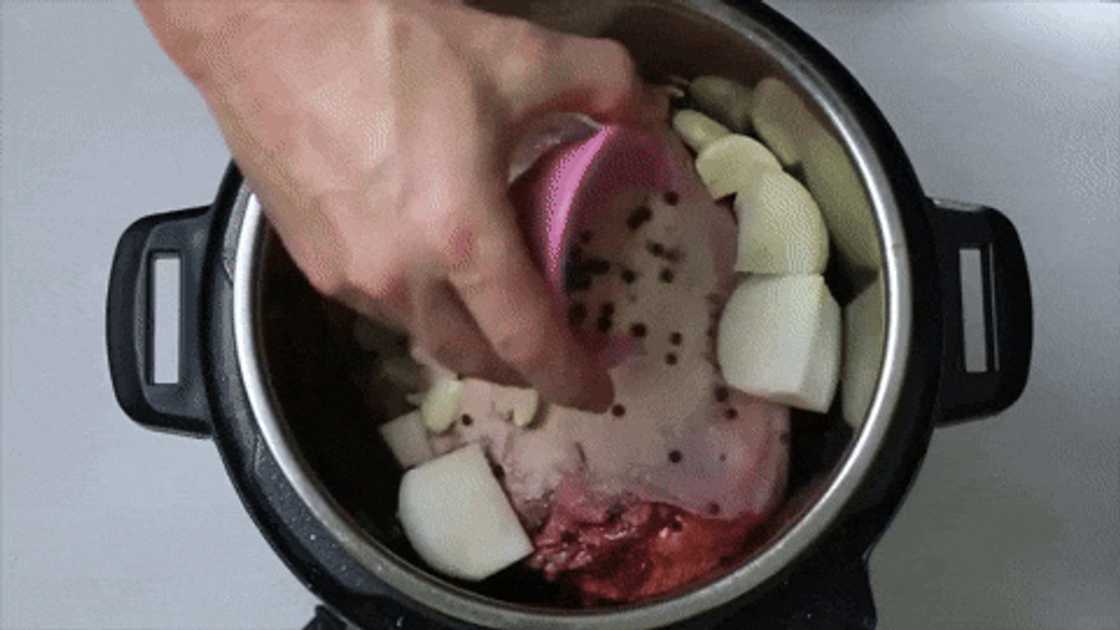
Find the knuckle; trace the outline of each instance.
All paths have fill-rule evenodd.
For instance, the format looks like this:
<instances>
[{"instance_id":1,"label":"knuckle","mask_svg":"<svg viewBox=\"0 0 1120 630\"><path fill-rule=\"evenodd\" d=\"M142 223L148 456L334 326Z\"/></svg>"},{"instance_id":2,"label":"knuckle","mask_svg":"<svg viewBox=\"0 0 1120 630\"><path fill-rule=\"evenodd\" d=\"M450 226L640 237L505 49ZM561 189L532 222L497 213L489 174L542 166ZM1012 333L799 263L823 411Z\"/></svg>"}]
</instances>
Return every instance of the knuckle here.
<instances>
[{"instance_id":1,"label":"knuckle","mask_svg":"<svg viewBox=\"0 0 1120 630\"><path fill-rule=\"evenodd\" d=\"M438 211L429 234L430 244L439 260L447 269L454 271L463 271L471 268L476 257L477 233L469 213L460 207L450 207L446 210Z\"/></svg>"},{"instance_id":2,"label":"knuckle","mask_svg":"<svg viewBox=\"0 0 1120 630\"><path fill-rule=\"evenodd\" d=\"M371 302L392 306L401 304L407 294L406 276L401 266L390 256L370 257L357 252L353 247L343 246L328 263L310 266L306 274L312 287L322 294L353 304L365 304Z\"/></svg>"},{"instance_id":3,"label":"knuckle","mask_svg":"<svg viewBox=\"0 0 1120 630\"><path fill-rule=\"evenodd\" d=\"M314 288L327 295L348 301L366 302L370 300L396 302L406 293L407 270L401 252L386 235L378 233L378 224L368 222L369 205L357 195L332 195L318 200L315 210L320 219L318 229L324 236L319 239L309 239L313 249L307 253L313 262L308 266L308 278Z\"/></svg>"},{"instance_id":4,"label":"knuckle","mask_svg":"<svg viewBox=\"0 0 1120 630\"><path fill-rule=\"evenodd\" d=\"M502 58L501 73L504 80L517 85L530 81L547 66L557 47L557 36L530 23L518 20L510 24L505 34L506 38L505 54Z\"/></svg>"},{"instance_id":5,"label":"knuckle","mask_svg":"<svg viewBox=\"0 0 1120 630\"><path fill-rule=\"evenodd\" d=\"M331 297L341 297L346 291L347 284L344 275L337 266L330 264L311 264L304 266L305 276L312 287L321 294Z\"/></svg>"},{"instance_id":6,"label":"knuckle","mask_svg":"<svg viewBox=\"0 0 1120 630\"><path fill-rule=\"evenodd\" d=\"M355 279L351 284L367 298L379 303L390 305L398 305L406 294L406 285L403 275L391 268L375 268L369 273L365 274L359 279Z\"/></svg>"},{"instance_id":7,"label":"knuckle","mask_svg":"<svg viewBox=\"0 0 1120 630\"><path fill-rule=\"evenodd\" d=\"M600 96L603 100L603 107L613 109L624 106L634 95L634 91L638 83L638 70L628 50L617 41L606 39L597 39L592 41L593 51L591 56L598 61L589 71L597 73L600 86L610 86Z\"/></svg>"},{"instance_id":8,"label":"knuckle","mask_svg":"<svg viewBox=\"0 0 1120 630\"><path fill-rule=\"evenodd\" d=\"M397 305L407 293L406 275L402 266L395 257L388 255L369 257L360 255L349 258L354 262L346 268L347 286L353 291L360 292L365 298L380 303Z\"/></svg>"},{"instance_id":9,"label":"knuckle","mask_svg":"<svg viewBox=\"0 0 1120 630\"><path fill-rule=\"evenodd\" d=\"M602 61L603 67L621 76L632 76L636 74L636 67L633 59L628 49L621 43L612 39L600 38L592 41L597 48L596 53Z\"/></svg>"}]
</instances>

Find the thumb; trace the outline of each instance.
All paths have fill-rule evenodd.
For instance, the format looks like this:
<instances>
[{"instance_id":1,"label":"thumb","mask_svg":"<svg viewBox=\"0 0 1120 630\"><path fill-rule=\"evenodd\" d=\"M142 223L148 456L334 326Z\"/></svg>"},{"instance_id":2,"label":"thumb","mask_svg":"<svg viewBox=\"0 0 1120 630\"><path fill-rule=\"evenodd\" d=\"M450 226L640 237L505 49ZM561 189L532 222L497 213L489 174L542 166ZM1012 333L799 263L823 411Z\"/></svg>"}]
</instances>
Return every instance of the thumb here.
<instances>
[{"instance_id":1,"label":"thumb","mask_svg":"<svg viewBox=\"0 0 1120 630\"><path fill-rule=\"evenodd\" d=\"M668 100L666 94L645 85L628 50L617 41L558 34L541 29L540 37L527 55L506 66L513 66L515 75L503 82L510 113L515 123L522 123L546 112L559 111L585 114L603 123L647 124L668 119ZM512 50L510 55L524 55L526 51Z\"/></svg>"}]
</instances>

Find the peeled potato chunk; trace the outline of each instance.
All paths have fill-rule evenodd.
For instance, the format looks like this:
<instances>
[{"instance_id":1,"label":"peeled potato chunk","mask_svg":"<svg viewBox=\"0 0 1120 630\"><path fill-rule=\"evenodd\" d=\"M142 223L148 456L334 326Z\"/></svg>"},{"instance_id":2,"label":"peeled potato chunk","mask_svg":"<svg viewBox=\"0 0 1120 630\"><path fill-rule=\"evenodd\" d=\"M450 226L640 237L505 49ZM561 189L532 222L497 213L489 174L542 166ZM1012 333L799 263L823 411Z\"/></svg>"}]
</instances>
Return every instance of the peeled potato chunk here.
<instances>
[{"instance_id":1,"label":"peeled potato chunk","mask_svg":"<svg viewBox=\"0 0 1120 630\"><path fill-rule=\"evenodd\" d=\"M711 118L699 112L692 110L681 110L673 116L672 125L674 129L682 138L688 146L698 153L713 142L723 137L731 134L729 129Z\"/></svg>"},{"instance_id":2,"label":"peeled potato chunk","mask_svg":"<svg viewBox=\"0 0 1120 630\"><path fill-rule=\"evenodd\" d=\"M741 133L749 129L751 121L752 97L750 88L733 80L716 76L699 76L689 85L689 95L700 109L734 131Z\"/></svg>"},{"instance_id":3,"label":"peeled potato chunk","mask_svg":"<svg viewBox=\"0 0 1120 630\"><path fill-rule=\"evenodd\" d=\"M791 275L781 276L757 275L745 279L736 289L726 306L719 323L717 350L719 366L728 384L749 394L797 408L824 413L830 408L837 387L841 355L841 324L840 309L820 275Z\"/></svg>"},{"instance_id":4,"label":"peeled potato chunk","mask_svg":"<svg viewBox=\"0 0 1120 630\"><path fill-rule=\"evenodd\" d=\"M787 167L799 163L804 158L806 139L815 134L820 126L810 113L801 98L782 81L772 78L765 78L756 86L752 107L752 123L759 136Z\"/></svg>"},{"instance_id":5,"label":"peeled potato chunk","mask_svg":"<svg viewBox=\"0 0 1120 630\"><path fill-rule=\"evenodd\" d=\"M842 410L845 421L854 428L861 426L869 409L880 369L884 331L883 289L881 277L865 289L843 309L844 329L844 355L842 387Z\"/></svg>"},{"instance_id":6,"label":"peeled potato chunk","mask_svg":"<svg viewBox=\"0 0 1120 630\"><path fill-rule=\"evenodd\" d=\"M413 411L392 420L382 425L379 429L383 439L398 462L404 468L409 468L423 463L431 459L434 455L424 426L418 411Z\"/></svg>"},{"instance_id":7,"label":"peeled potato chunk","mask_svg":"<svg viewBox=\"0 0 1120 630\"><path fill-rule=\"evenodd\" d=\"M435 570L452 577L479 582L531 554L533 547L495 476L479 444L472 444L438 458L405 473L400 487L398 517L406 536L419 555Z\"/></svg>"},{"instance_id":8,"label":"peeled potato chunk","mask_svg":"<svg viewBox=\"0 0 1120 630\"><path fill-rule=\"evenodd\" d=\"M846 272L852 273L878 270L882 266L878 232L871 204L858 175L853 161L848 157L842 144L819 126L808 140L803 163L806 185L820 205L822 214L831 234L836 252Z\"/></svg>"},{"instance_id":9,"label":"peeled potato chunk","mask_svg":"<svg viewBox=\"0 0 1120 630\"><path fill-rule=\"evenodd\" d=\"M420 406L421 419L426 428L433 433L442 433L448 430L455 421L459 411L463 388L462 382L454 378L440 378L432 386L425 395Z\"/></svg>"},{"instance_id":10,"label":"peeled potato chunk","mask_svg":"<svg viewBox=\"0 0 1120 630\"><path fill-rule=\"evenodd\" d=\"M753 273L782 274L823 273L828 262L829 248L828 231L816 201L799 181L783 171L770 169L757 173L752 181L739 190L735 202L736 212L739 218L739 243L736 270Z\"/></svg>"},{"instance_id":11,"label":"peeled potato chunk","mask_svg":"<svg viewBox=\"0 0 1120 630\"><path fill-rule=\"evenodd\" d=\"M763 145L750 137L739 135L728 135L713 142L700 152L696 159L695 166L700 177L714 199L719 199L737 193L740 189L749 185L762 172L769 170L780 170L781 166L776 157Z\"/></svg>"}]
</instances>

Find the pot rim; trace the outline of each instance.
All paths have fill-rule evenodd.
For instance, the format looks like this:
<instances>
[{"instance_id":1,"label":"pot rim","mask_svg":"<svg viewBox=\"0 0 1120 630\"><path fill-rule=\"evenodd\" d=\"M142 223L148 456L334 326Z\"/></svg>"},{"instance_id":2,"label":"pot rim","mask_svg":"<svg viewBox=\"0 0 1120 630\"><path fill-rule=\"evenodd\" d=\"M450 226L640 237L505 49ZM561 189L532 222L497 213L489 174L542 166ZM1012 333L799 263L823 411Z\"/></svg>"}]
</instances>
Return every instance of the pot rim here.
<instances>
[{"instance_id":1,"label":"pot rim","mask_svg":"<svg viewBox=\"0 0 1120 630\"><path fill-rule=\"evenodd\" d=\"M759 27L740 11L714 0L671 3L730 26L768 54L790 77L813 95L820 110L836 130L864 184L879 232L886 302L884 355L880 375L867 416L848 454L818 500L775 541L736 570L712 582L678 596L644 604L599 611L554 610L504 603L478 595L417 569L359 528L323 487L294 442L289 428L278 412L262 366L255 308L265 224L258 199L243 185L233 209L245 208L236 248L233 295L234 337L240 375L251 409L265 443L298 496L333 535L340 546L379 580L411 599L451 617L493 628L654 628L697 616L742 597L774 577L810 548L834 522L862 484L884 438L904 383L912 329L912 277L900 207L878 152L842 96L799 51L773 33Z\"/></svg>"}]
</instances>

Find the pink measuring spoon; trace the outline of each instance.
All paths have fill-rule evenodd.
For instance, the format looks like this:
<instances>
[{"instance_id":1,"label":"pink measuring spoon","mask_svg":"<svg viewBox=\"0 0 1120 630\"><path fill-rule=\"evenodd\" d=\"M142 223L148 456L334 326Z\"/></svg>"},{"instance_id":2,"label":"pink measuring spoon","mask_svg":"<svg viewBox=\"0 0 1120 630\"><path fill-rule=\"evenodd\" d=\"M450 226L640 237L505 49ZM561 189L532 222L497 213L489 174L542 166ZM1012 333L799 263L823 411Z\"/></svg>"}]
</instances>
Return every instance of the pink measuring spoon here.
<instances>
[{"instance_id":1,"label":"pink measuring spoon","mask_svg":"<svg viewBox=\"0 0 1120 630\"><path fill-rule=\"evenodd\" d=\"M593 226L596 213L608 204L614 196L624 191L643 188L655 193L672 189L675 180L665 138L656 132L611 124L602 128L588 138L558 147L543 157L511 187L511 195L518 210L520 223L535 262L544 275L555 298L566 308L570 301L565 286L565 267L574 236L582 226ZM586 333L584 338L606 364L615 365L630 353L633 344L628 336Z\"/></svg>"}]
</instances>

